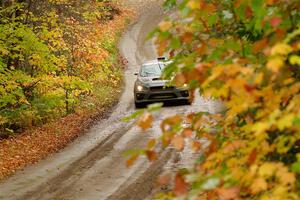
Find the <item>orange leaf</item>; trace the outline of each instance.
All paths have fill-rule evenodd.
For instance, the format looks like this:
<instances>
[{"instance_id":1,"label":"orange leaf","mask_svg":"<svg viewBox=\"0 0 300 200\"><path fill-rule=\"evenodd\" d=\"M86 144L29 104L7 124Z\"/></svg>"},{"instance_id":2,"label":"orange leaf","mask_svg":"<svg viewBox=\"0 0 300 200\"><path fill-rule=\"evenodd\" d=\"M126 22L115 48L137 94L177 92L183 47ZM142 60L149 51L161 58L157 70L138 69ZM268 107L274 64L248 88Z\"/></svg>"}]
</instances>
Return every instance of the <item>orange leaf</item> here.
<instances>
[{"instance_id":1,"label":"orange leaf","mask_svg":"<svg viewBox=\"0 0 300 200\"><path fill-rule=\"evenodd\" d=\"M182 176L183 175L177 174L175 178L175 184L174 189L173 191L176 196L178 196L186 194L188 190L188 184L187 184Z\"/></svg>"},{"instance_id":2,"label":"orange leaf","mask_svg":"<svg viewBox=\"0 0 300 200\"><path fill-rule=\"evenodd\" d=\"M182 150L184 147L184 138L181 136L180 135L176 135L176 137L175 135L172 141L172 145L178 150Z\"/></svg>"},{"instance_id":3,"label":"orange leaf","mask_svg":"<svg viewBox=\"0 0 300 200\"><path fill-rule=\"evenodd\" d=\"M181 87L182 86L186 83L186 79L184 75L182 74L177 74L175 77L175 84L177 87Z\"/></svg>"},{"instance_id":4,"label":"orange leaf","mask_svg":"<svg viewBox=\"0 0 300 200\"><path fill-rule=\"evenodd\" d=\"M252 18L253 14L253 12L250 6L247 6L245 12L247 18Z\"/></svg>"},{"instance_id":5,"label":"orange leaf","mask_svg":"<svg viewBox=\"0 0 300 200\"><path fill-rule=\"evenodd\" d=\"M275 0L266 0L266 4L268 5L272 5L277 1Z\"/></svg>"},{"instance_id":6,"label":"orange leaf","mask_svg":"<svg viewBox=\"0 0 300 200\"><path fill-rule=\"evenodd\" d=\"M156 143L156 140L155 139L151 139L148 143L147 145L147 149L149 149L149 150L155 147Z\"/></svg>"},{"instance_id":7,"label":"orange leaf","mask_svg":"<svg viewBox=\"0 0 300 200\"><path fill-rule=\"evenodd\" d=\"M187 32L183 34L181 38L182 42L186 43L190 43L191 42L193 38L193 34L189 32Z\"/></svg>"},{"instance_id":8,"label":"orange leaf","mask_svg":"<svg viewBox=\"0 0 300 200\"><path fill-rule=\"evenodd\" d=\"M173 58L175 55L175 50L174 49L170 51L169 54L169 58Z\"/></svg>"},{"instance_id":9,"label":"orange leaf","mask_svg":"<svg viewBox=\"0 0 300 200\"><path fill-rule=\"evenodd\" d=\"M139 156L137 155L132 156L130 159L129 158L126 162L126 166L129 168L130 167L135 163Z\"/></svg>"},{"instance_id":10,"label":"orange leaf","mask_svg":"<svg viewBox=\"0 0 300 200\"><path fill-rule=\"evenodd\" d=\"M279 178L282 184L285 185L294 185L295 181L296 181L295 174L294 174L290 172L288 172L280 174Z\"/></svg>"},{"instance_id":11,"label":"orange leaf","mask_svg":"<svg viewBox=\"0 0 300 200\"><path fill-rule=\"evenodd\" d=\"M162 40L157 43L158 45L157 52L159 56L162 56L164 54L168 44L166 40Z\"/></svg>"},{"instance_id":12,"label":"orange leaf","mask_svg":"<svg viewBox=\"0 0 300 200\"><path fill-rule=\"evenodd\" d=\"M201 143L198 141L191 141L190 144L191 148L194 152L198 152L201 148Z\"/></svg>"},{"instance_id":13,"label":"orange leaf","mask_svg":"<svg viewBox=\"0 0 300 200\"><path fill-rule=\"evenodd\" d=\"M236 0L234 4L235 9L236 8L240 7L242 0Z\"/></svg>"},{"instance_id":14,"label":"orange leaf","mask_svg":"<svg viewBox=\"0 0 300 200\"><path fill-rule=\"evenodd\" d=\"M253 149L248 158L248 164L249 166L253 164L256 160L257 154L257 150L255 149Z\"/></svg>"},{"instance_id":15,"label":"orange leaf","mask_svg":"<svg viewBox=\"0 0 300 200\"><path fill-rule=\"evenodd\" d=\"M158 183L161 185L165 185L169 184L170 180L170 176L168 175L163 175L158 178Z\"/></svg>"},{"instance_id":16,"label":"orange leaf","mask_svg":"<svg viewBox=\"0 0 300 200\"><path fill-rule=\"evenodd\" d=\"M187 128L183 130L183 135L186 137L192 137L193 133L193 131L191 129Z\"/></svg>"},{"instance_id":17,"label":"orange leaf","mask_svg":"<svg viewBox=\"0 0 300 200\"><path fill-rule=\"evenodd\" d=\"M268 43L268 39L264 38L264 39L258 41L253 44L252 51L255 53L257 53L263 49Z\"/></svg>"},{"instance_id":18,"label":"orange leaf","mask_svg":"<svg viewBox=\"0 0 300 200\"><path fill-rule=\"evenodd\" d=\"M195 115L194 113L191 113L186 116L187 122L192 123L194 119Z\"/></svg>"},{"instance_id":19,"label":"orange leaf","mask_svg":"<svg viewBox=\"0 0 300 200\"><path fill-rule=\"evenodd\" d=\"M278 29L275 31L276 33L275 37L276 41L279 41L284 39L286 34L286 31L282 29Z\"/></svg>"},{"instance_id":20,"label":"orange leaf","mask_svg":"<svg viewBox=\"0 0 300 200\"><path fill-rule=\"evenodd\" d=\"M207 47L205 44L201 44L201 46L196 48L195 51L200 55L204 55L206 53Z\"/></svg>"},{"instance_id":21,"label":"orange leaf","mask_svg":"<svg viewBox=\"0 0 300 200\"><path fill-rule=\"evenodd\" d=\"M161 128L163 132L169 131L172 127L172 126L177 125L180 123L181 123L182 119L183 118L179 115L175 115L175 116L170 117L164 120L161 124Z\"/></svg>"},{"instance_id":22,"label":"orange leaf","mask_svg":"<svg viewBox=\"0 0 300 200\"><path fill-rule=\"evenodd\" d=\"M251 188L251 192L254 194L256 194L267 189L267 185L268 187L267 183L264 178L258 178L254 180L250 187Z\"/></svg>"},{"instance_id":23,"label":"orange leaf","mask_svg":"<svg viewBox=\"0 0 300 200\"><path fill-rule=\"evenodd\" d=\"M239 188L235 187L231 187L233 188L220 188L216 189L216 193L217 193L220 199L225 200L231 200L238 199L240 195L239 196L240 191Z\"/></svg>"},{"instance_id":24,"label":"orange leaf","mask_svg":"<svg viewBox=\"0 0 300 200\"><path fill-rule=\"evenodd\" d=\"M211 155L209 154L213 153L217 151L217 142L214 140L210 142L212 143L210 144L208 150L206 151L206 155Z\"/></svg>"},{"instance_id":25,"label":"orange leaf","mask_svg":"<svg viewBox=\"0 0 300 200\"><path fill-rule=\"evenodd\" d=\"M153 116L149 113L144 113L146 114L143 114L139 120L138 120L136 124L144 130L146 130L152 127L153 120Z\"/></svg>"},{"instance_id":26,"label":"orange leaf","mask_svg":"<svg viewBox=\"0 0 300 200\"><path fill-rule=\"evenodd\" d=\"M146 154L149 161L153 161L157 159L157 155L156 152L152 151L146 151Z\"/></svg>"},{"instance_id":27,"label":"orange leaf","mask_svg":"<svg viewBox=\"0 0 300 200\"><path fill-rule=\"evenodd\" d=\"M211 13L216 11L216 9L215 5L211 4L206 4L204 7L205 10Z\"/></svg>"}]
</instances>

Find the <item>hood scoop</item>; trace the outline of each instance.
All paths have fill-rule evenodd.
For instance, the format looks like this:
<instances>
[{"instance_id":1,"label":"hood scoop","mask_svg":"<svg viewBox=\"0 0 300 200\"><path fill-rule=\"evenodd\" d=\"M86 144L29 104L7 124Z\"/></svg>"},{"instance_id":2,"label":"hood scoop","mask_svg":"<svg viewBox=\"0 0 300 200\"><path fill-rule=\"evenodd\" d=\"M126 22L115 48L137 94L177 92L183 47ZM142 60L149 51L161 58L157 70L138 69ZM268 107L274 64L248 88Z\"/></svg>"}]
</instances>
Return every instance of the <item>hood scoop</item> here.
<instances>
[{"instance_id":1,"label":"hood scoop","mask_svg":"<svg viewBox=\"0 0 300 200\"><path fill-rule=\"evenodd\" d=\"M152 81L154 81L163 80L161 78L153 78Z\"/></svg>"}]
</instances>

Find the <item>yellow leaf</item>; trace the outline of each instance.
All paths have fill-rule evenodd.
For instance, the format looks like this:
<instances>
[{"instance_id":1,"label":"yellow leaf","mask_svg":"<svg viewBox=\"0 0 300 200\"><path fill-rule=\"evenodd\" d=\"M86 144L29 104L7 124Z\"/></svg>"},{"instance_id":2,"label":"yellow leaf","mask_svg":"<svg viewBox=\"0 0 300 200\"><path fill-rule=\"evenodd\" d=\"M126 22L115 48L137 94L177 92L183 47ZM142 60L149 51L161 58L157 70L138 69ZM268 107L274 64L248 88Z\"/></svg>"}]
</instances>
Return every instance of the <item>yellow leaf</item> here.
<instances>
[{"instance_id":1,"label":"yellow leaf","mask_svg":"<svg viewBox=\"0 0 300 200\"><path fill-rule=\"evenodd\" d=\"M276 73L279 72L280 68L284 65L284 62L282 58L278 57L274 58L268 61L267 66L267 68Z\"/></svg>"},{"instance_id":2,"label":"yellow leaf","mask_svg":"<svg viewBox=\"0 0 300 200\"><path fill-rule=\"evenodd\" d=\"M253 131L257 134L258 134L265 132L268 128L269 130L270 124L266 122L259 122L255 124L254 124L252 128L252 132Z\"/></svg>"},{"instance_id":3,"label":"yellow leaf","mask_svg":"<svg viewBox=\"0 0 300 200\"><path fill-rule=\"evenodd\" d=\"M155 139L151 139L148 143L147 145L147 149L153 149L154 148L156 144L156 140Z\"/></svg>"},{"instance_id":4,"label":"yellow leaf","mask_svg":"<svg viewBox=\"0 0 300 200\"><path fill-rule=\"evenodd\" d=\"M258 172L260 176L268 178L266 177L270 177L274 175L276 169L276 165L273 163L265 163L261 166L260 167Z\"/></svg>"},{"instance_id":5,"label":"yellow leaf","mask_svg":"<svg viewBox=\"0 0 300 200\"><path fill-rule=\"evenodd\" d=\"M262 73L261 73L257 74L257 76L255 78L254 83L258 85L260 85L262 83L264 76L264 74Z\"/></svg>"},{"instance_id":6,"label":"yellow leaf","mask_svg":"<svg viewBox=\"0 0 300 200\"><path fill-rule=\"evenodd\" d=\"M250 187L252 193L255 194L256 194L267 189L267 181L266 183L265 179L260 177L261 178L256 178L253 182Z\"/></svg>"},{"instance_id":7,"label":"yellow leaf","mask_svg":"<svg viewBox=\"0 0 300 200\"><path fill-rule=\"evenodd\" d=\"M280 119L277 123L277 125L280 131L281 129L281 131L284 130L286 128L293 126L293 122L295 117L294 114L289 114L285 116Z\"/></svg>"},{"instance_id":8,"label":"yellow leaf","mask_svg":"<svg viewBox=\"0 0 300 200\"><path fill-rule=\"evenodd\" d=\"M300 56L296 55L292 55L289 59L289 60L292 65L296 65L300 66Z\"/></svg>"},{"instance_id":9,"label":"yellow leaf","mask_svg":"<svg viewBox=\"0 0 300 200\"><path fill-rule=\"evenodd\" d=\"M197 1L193 0L188 2L187 7L188 7L193 10L196 9L200 9L201 4Z\"/></svg>"},{"instance_id":10,"label":"yellow leaf","mask_svg":"<svg viewBox=\"0 0 300 200\"><path fill-rule=\"evenodd\" d=\"M160 23L159 24L159 29L164 32L169 30L172 26L172 23L169 21L164 21Z\"/></svg>"},{"instance_id":11,"label":"yellow leaf","mask_svg":"<svg viewBox=\"0 0 300 200\"><path fill-rule=\"evenodd\" d=\"M276 44L271 50L271 55L285 55L289 54L292 50L292 47L290 45L283 43L278 43L280 44Z\"/></svg>"},{"instance_id":12,"label":"yellow leaf","mask_svg":"<svg viewBox=\"0 0 300 200\"><path fill-rule=\"evenodd\" d=\"M285 172L281 173L278 173L278 177L280 181L283 185L293 185L295 183L296 179L294 174L290 172Z\"/></svg>"}]
</instances>

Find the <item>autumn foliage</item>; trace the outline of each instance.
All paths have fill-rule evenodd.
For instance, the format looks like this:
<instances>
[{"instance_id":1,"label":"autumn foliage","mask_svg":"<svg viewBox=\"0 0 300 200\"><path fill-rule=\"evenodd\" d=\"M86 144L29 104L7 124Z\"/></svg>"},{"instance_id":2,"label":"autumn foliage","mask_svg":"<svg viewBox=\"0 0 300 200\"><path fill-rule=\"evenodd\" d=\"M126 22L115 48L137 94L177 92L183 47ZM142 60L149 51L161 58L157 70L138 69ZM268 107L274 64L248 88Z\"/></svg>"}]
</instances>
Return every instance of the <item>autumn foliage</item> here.
<instances>
[{"instance_id":1,"label":"autumn foliage","mask_svg":"<svg viewBox=\"0 0 300 200\"><path fill-rule=\"evenodd\" d=\"M80 135L100 118L106 115L111 108L117 101L121 92L120 86L122 82L123 59L119 55L117 45L122 32L128 22L134 15L133 11L123 7L115 1L97 1L57 0L7 1L0 1L0 181L29 164L34 163L61 149Z\"/></svg>"},{"instance_id":2,"label":"autumn foliage","mask_svg":"<svg viewBox=\"0 0 300 200\"><path fill-rule=\"evenodd\" d=\"M164 120L161 124L162 135L161 142L165 148L170 145L181 151L185 144L190 144L191 148L200 152L200 156L195 162L194 168L179 172L175 177L174 189L162 194L158 195L158 199L219 199L223 200L240 199L258 199L269 200L300 199L300 73L300 2L296 0L287 1L281 0L236 0L232 1L198 0L187 0L177 4L175 0L165 0L166 8L178 7L178 15L162 22L154 33L157 37L158 49L160 53L168 52L174 62L165 69L165 77L170 79L174 76L173 83L179 86L188 83L191 92L209 98L221 99L226 107L224 112L217 114L213 114L197 112L172 117ZM148 128L151 121L151 111L144 110L138 125L144 128ZM207 140L210 145L206 148L201 148L200 138ZM190 141L184 144L184 140ZM185 126L181 125L184 121Z\"/></svg>"},{"instance_id":3,"label":"autumn foliage","mask_svg":"<svg viewBox=\"0 0 300 200\"><path fill-rule=\"evenodd\" d=\"M125 16L122 21L112 21L122 12L116 3L105 0L91 1L87 0L79 1L75 0L15 1L1 0L0 5L0 124L0 137L6 137L12 133L21 131L32 126L43 124L83 109L95 109L100 104L106 101L111 91L117 91L121 78L122 70L119 64L119 58L116 46L116 40L124 26Z\"/></svg>"}]
</instances>

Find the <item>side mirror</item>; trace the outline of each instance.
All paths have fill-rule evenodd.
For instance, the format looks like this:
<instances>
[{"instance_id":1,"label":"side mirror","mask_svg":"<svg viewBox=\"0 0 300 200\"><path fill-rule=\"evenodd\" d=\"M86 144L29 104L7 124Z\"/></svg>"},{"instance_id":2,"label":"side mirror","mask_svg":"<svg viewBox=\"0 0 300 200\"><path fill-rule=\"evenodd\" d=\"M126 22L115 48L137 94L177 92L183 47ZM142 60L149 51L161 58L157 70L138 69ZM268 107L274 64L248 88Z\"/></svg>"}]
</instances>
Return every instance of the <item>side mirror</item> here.
<instances>
[{"instance_id":1,"label":"side mirror","mask_svg":"<svg viewBox=\"0 0 300 200\"><path fill-rule=\"evenodd\" d=\"M137 76L138 74L139 73L135 73L133 74Z\"/></svg>"}]
</instances>

